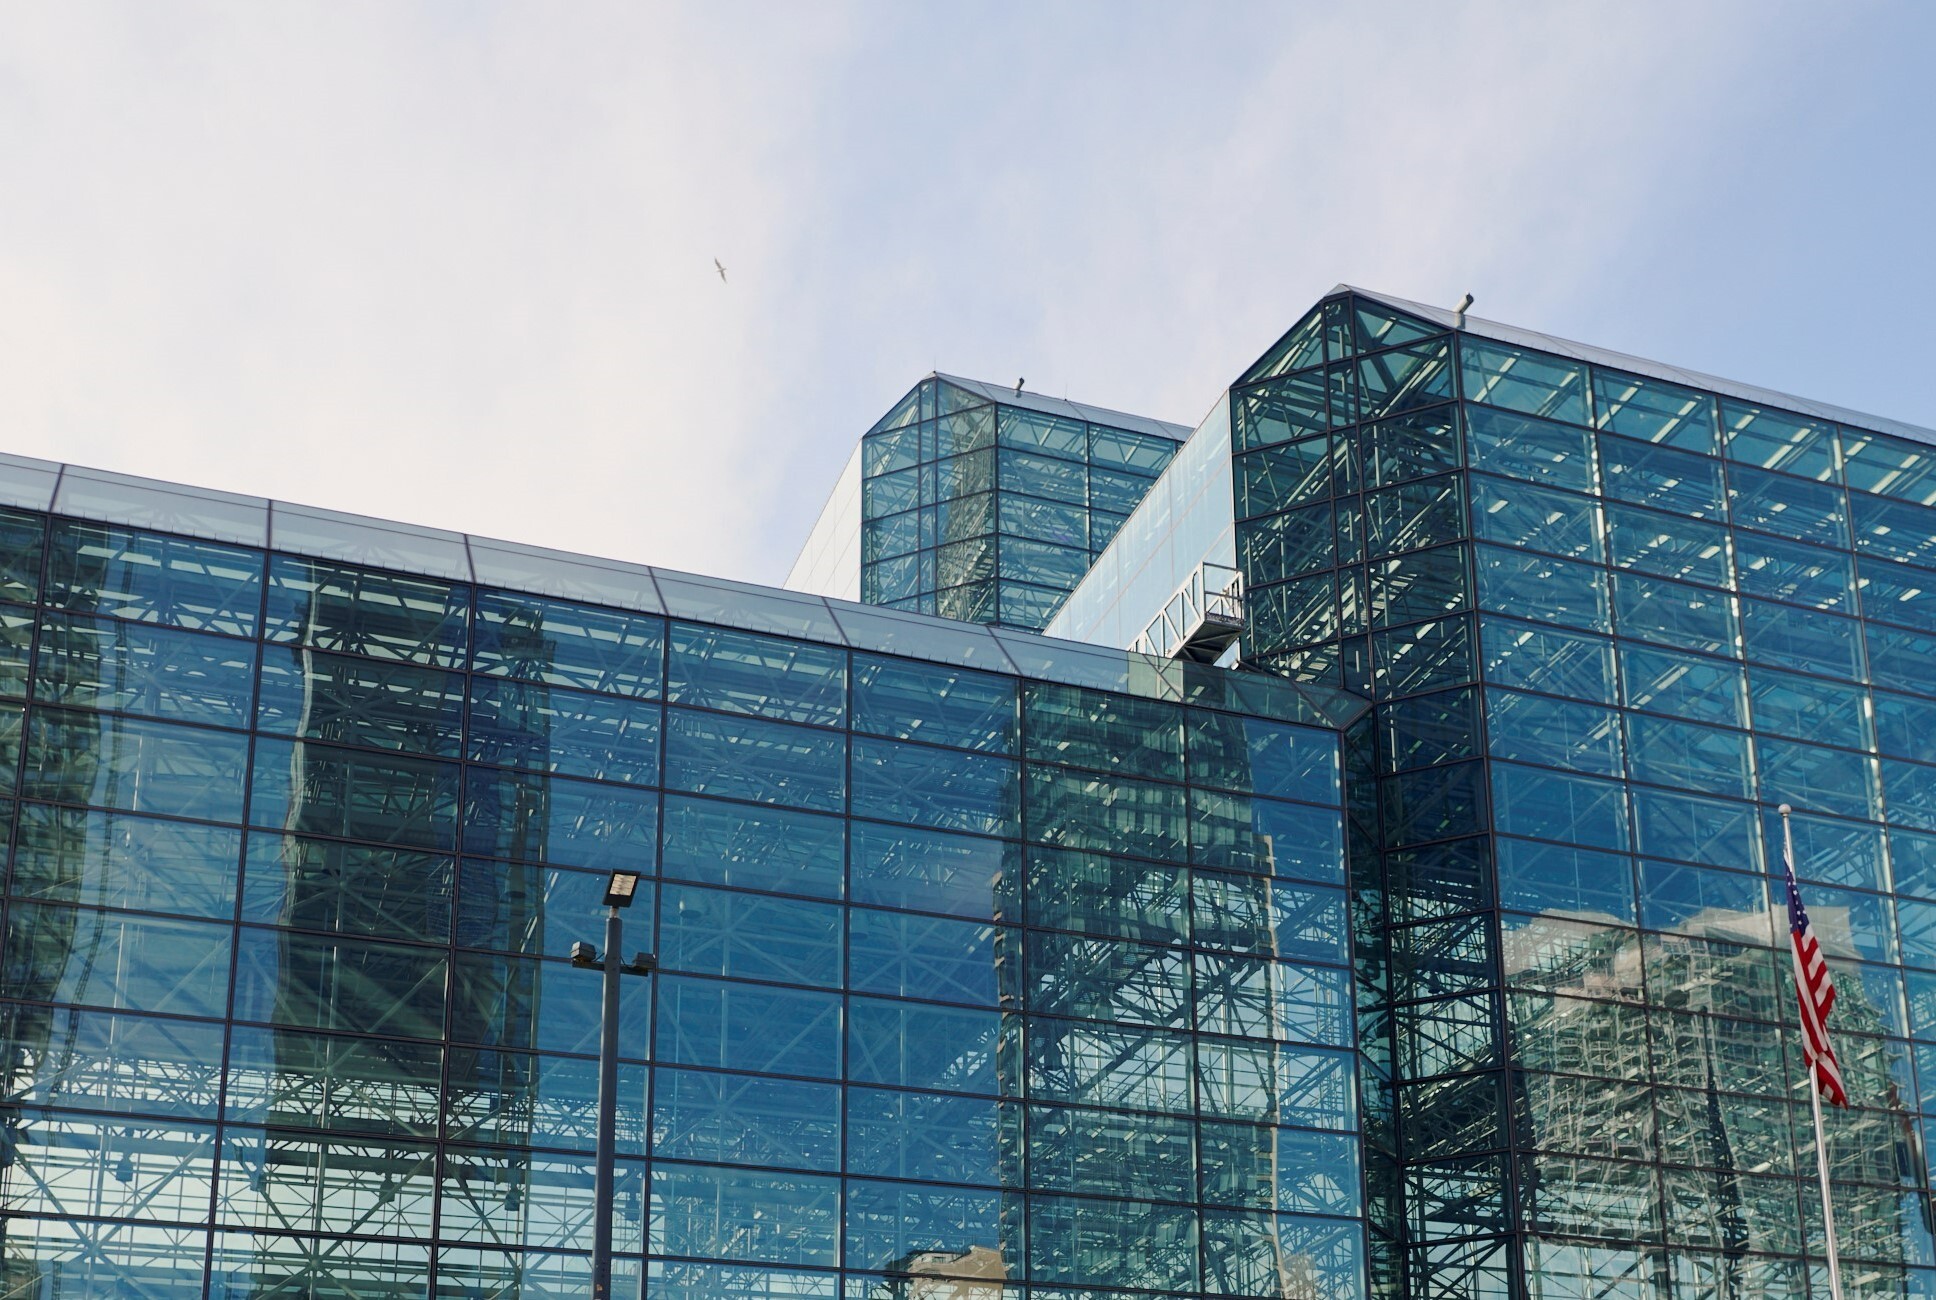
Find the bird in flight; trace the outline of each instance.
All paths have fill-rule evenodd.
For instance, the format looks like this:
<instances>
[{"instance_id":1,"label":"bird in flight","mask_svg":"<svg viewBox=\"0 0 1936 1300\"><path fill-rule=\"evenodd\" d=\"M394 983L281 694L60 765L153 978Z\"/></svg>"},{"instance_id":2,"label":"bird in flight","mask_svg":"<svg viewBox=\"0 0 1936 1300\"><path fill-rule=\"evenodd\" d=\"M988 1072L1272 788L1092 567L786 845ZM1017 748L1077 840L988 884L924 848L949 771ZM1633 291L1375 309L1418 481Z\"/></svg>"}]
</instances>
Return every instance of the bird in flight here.
<instances>
[{"instance_id":1,"label":"bird in flight","mask_svg":"<svg viewBox=\"0 0 1936 1300\"><path fill-rule=\"evenodd\" d=\"M727 282L726 267L715 257L714 264L719 276L723 283Z\"/></svg>"}]
</instances>

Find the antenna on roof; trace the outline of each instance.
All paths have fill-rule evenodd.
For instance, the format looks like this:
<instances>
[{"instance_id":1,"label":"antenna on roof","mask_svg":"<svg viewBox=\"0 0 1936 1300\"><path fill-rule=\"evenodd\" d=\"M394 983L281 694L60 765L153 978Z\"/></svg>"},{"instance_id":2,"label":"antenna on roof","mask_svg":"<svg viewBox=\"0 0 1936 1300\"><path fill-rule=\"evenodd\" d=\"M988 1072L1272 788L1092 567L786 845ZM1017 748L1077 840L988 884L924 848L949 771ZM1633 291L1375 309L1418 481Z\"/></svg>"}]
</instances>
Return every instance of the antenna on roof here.
<instances>
[{"instance_id":1,"label":"antenna on roof","mask_svg":"<svg viewBox=\"0 0 1936 1300\"><path fill-rule=\"evenodd\" d=\"M1474 301L1473 295L1468 291L1462 298L1454 310L1455 320L1455 328L1463 328L1465 324L1465 314Z\"/></svg>"},{"instance_id":2,"label":"antenna on roof","mask_svg":"<svg viewBox=\"0 0 1936 1300\"><path fill-rule=\"evenodd\" d=\"M1025 381L1025 376L1017 379L1014 391L1018 396L1022 391Z\"/></svg>"}]
</instances>

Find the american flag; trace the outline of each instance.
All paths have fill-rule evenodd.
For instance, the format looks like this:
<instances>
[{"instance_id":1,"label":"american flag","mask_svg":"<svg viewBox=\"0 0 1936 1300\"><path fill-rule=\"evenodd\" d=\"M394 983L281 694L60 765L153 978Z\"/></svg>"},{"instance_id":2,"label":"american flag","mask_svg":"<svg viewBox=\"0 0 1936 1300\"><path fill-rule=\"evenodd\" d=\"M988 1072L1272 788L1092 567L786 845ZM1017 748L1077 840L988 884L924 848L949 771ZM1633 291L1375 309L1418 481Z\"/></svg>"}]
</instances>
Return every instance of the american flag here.
<instances>
[{"instance_id":1,"label":"american flag","mask_svg":"<svg viewBox=\"0 0 1936 1300\"><path fill-rule=\"evenodd\" d=\"M1785 852L1786 884L1795 976L1806 1057L1819 1093L1834 1106L1847 1107L1847 1097L1838 1062L1827 1037L1826 1023L1837 996L1819 943L1799 894L1791 852Z\"/></svg>"}]
</instances>

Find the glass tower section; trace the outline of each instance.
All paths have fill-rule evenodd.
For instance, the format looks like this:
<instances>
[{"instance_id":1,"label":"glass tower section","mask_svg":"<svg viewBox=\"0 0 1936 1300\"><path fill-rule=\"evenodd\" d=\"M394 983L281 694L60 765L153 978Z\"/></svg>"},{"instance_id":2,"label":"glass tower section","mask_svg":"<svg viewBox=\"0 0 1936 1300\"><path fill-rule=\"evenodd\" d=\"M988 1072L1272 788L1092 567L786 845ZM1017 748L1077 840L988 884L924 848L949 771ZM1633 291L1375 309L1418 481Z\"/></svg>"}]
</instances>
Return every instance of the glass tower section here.
<instances>
[{"instance_id":1,"label":"glass tower section","mask_svg":"<svg viewBox=\"0 0 1936 1300\"><path fill-rule=\"evenodd\" d=\"M1189 429L939 375L923 380L864 436L861 449L860 598L866 603L1039 632L1171 460Z\"/></svg>"},{"instance_id":2,"label":"glass tower section","mask_svg":"<svg viewBox=\"0 0 1936 1300\"><path fill-rule=\"evenodd\" d=\"M9 849L0 977L0 1295L529 1297L583 1295L587 1280L599 977L566 960L571 942L596 936L607 870L648 872L626 934L661 970L623 985L618 1244L632 1282L664 1300L1132 1300L1133 1296L1353 1297L1366 1286L1337 724L1359 707L1336 693L876 609L64 470L57 493L10 465L0 492L54 501L54 510L0 510L0 809Z\"/></svg>"},{"instance_id":3,"label":"glass tower section","mask_svg":"<svg viewBox=\"0 0 1936 1300\"><path fill-rule=\"evenodd\" d=\"M1850 1111L1827 1113L1838 1225L1850 1295L1929 1295L1936 1285L1923 1115L1936 1104L1936 621L1936 447L1772 402L1672 381L1645 363L1528 343L1516 333L1345 291L1303 319L1231 392L1237 538L1249 594L1248 663L1369 695L1373 714L1346 742L1375 1287L1392 1296L1727 1298L1827 1294L1784 912L1766 874L1779 866L1778 803L1794 804L1797 868L1841 994L1831 1029L1853 1083Z\"/></svg>"}]
</instances>

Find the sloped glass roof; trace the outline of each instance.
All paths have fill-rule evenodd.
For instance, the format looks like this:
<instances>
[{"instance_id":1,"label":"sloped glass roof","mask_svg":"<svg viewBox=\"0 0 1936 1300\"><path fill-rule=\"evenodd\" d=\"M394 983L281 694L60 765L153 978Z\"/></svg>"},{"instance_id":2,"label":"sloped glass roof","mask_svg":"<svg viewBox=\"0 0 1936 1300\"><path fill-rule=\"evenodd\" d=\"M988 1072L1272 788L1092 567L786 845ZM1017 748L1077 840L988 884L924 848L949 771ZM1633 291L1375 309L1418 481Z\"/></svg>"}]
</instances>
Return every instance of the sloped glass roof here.
<instances>
[{"instance_id":1,"label":"sloped glass roof","mask_svg":"<svg viewBox=\"0 0 1936 1300\"><path fill-rule=\"evenodd\" d=\"M972 393L983 400L1140 432L1154 434L1179 442L1188 438L1193 431L1187 426L1039 394L1024 387L1019 392L1011 386L992 384L937 372L936 378Z\"/></svg>"},{"instance_id":2,"label":"sloped glass roof","mask_svg":"<svg viewBox=\"0 0 1936 1300\"><path fill-rule=\"evenodd\" d=\"M1172 701L1199 703L1316 725L1344 725L1368 706L1352 695L1261 674L1230 672L1102 647L882 608L832 598L224 492L22 457L0 455L0 503L109 525L181 534L331 561L385 568L566 599Z\"/></svg>"},{"instance_id":3,"label":"sloped glass roof","mask_svg":"<svg viewBox=\"0 0 1936 1300\"><path fill-rule=\"evenodd\" d=\"M1445 329L1461 329L1467 334L1704 390L1760 406L1774 407L1929 444L1936 444L1936 430L1623 353L1432 306L1351 285L1338 284L1331 293L1351 293L1427 320Z\"/></svg>"}]
</instances>

